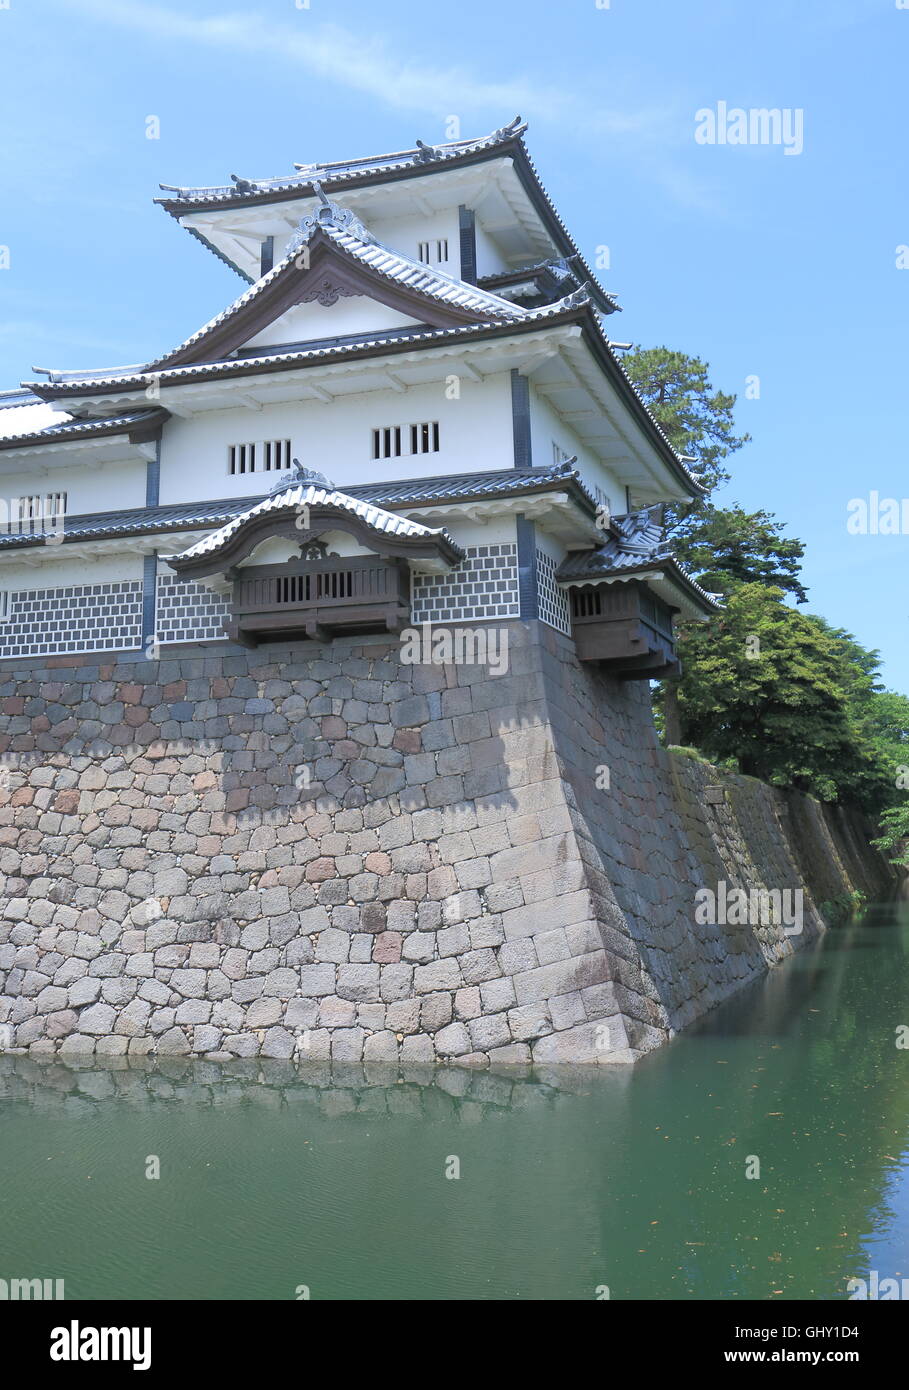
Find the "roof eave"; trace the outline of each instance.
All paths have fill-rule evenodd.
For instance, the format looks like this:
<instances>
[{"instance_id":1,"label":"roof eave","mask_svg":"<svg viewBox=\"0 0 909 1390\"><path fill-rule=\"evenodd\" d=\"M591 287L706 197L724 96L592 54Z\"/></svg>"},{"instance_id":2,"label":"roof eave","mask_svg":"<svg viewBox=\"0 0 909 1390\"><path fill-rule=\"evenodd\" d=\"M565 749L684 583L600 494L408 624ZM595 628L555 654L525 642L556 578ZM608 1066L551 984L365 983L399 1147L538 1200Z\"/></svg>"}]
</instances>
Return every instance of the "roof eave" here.
<instances>
[{"instance_id":1,"label":"roof eave","mask_svg":"<svg viewBox=\"0 0 909 1390\"><path fill-rule=\"evenodd\" d=\"M0 451L14 451L18 449L33 449L36 444L52 447L56 444L71 443L82 439L91 440L127 434L131 444L141 444L157 437L165 421L170 418L170 414L165 408L147 412L147 418L143 418L143 413L138 412L135 420L111 422L103 421L96 422L74 421L32 432L24 435L0 437Z\"/></svg>"},{"instance_id":2,"label":"roof eave","mask_svg":"<svg viewBox=\"0 0 909 1390\"><path fill-rule=\"evenodd\" d=\"M606 340L593 313L590 309L585 316L583 327L590 348L602 365L635 419L663 461L683 487L685 494L681 500L695 501L709 490L692 475L677 454L643 401Z\"/></svg>"},{"instance_id":3,"label":"roof eave","mask_svg":"<svg viewBox=\"0 0 909 1390\"><path fill-rule=\"evenodd\" d=\"M522 128L501 140L464 153L426 162L415 162L377 173L371 178L356 174L331 179L329 185L332 193L419 178L456 167L462 168L510 156L522 185L553 242L563 255L570 255L578 259L598 308L605 314L621 312L621 308L599 283L557 212L538 175L525 145ZM206 212L214 208L225 211L297 200L303 197L317 196L311 180L278 190L264 190L218 199L215 203L206 199L157 198L153 200L184 226L181 219L189 214ZM201 234L195 230L195 235L244 278L249 278Z\"/></svg>"},{"instance_id":4,"label":"roof eave","mask_svg":"<svg viewBox=\"0 0 909 1390\"><path fill-rule=\"evenodd\" d=\"M346 176L332 177L325 184L332 193L418 178L453 168L465 167L503 157L523 147L520 135L515 134L477 149L427 162L413 162L374 173L372 178L355 173ZM313 180L304 180L290 187L268 189L211 200L204 198L157 198L153 201L177 219L190 213L203 213L215 207L225 211L297 200L302 197L316 197L313 183L320 181L317 172Z\"/></svg>"},{"instance_id":5,"label":"roof eave","mask_svg":"<svg viewBox=\"0 0 909 1390\"><path fill-rule=\"evenodd\" d=\"M183 384L187 381L207 380L206 368L210 377L244 376L299 369L335 361L360 361L405 352L428 350L457 341L456 334L465 333L467 342L480 342L517 333L540 331L579 322L583 316L586 305L569 305L544 316L495 322L466 323L420 335L403 332L400 339L389 338L373 345L358 346L347 344L340 348L321 349L312 357L306 352L270 355L264 351L260 358L227 359L204 364L186 364L191 368L198 368L196 374L188 378L176 375L186 369L180 367L157 369L153 367L129 377L100 380L87 379L66 382L30 381L22 384L46 401L133 392L146 389L154 381L159 389Z\"/></svg>"},{"instance_id":6,"label":"roof eave","mask_svg":"<svg viewBox=\"0 0 909 1390\"><path fill-rule=\"evenodd\" d=\"M592 570L587 573L581 572L562 579L557 577L557 582L564 587L603 583L627 582L639 579L646 582L647 578L665 575L684 593L687 599L707 617L721 611L721 605L696 582L673 556L662 556L635 566L613 571Z\"/></svg>"}]
</instances>

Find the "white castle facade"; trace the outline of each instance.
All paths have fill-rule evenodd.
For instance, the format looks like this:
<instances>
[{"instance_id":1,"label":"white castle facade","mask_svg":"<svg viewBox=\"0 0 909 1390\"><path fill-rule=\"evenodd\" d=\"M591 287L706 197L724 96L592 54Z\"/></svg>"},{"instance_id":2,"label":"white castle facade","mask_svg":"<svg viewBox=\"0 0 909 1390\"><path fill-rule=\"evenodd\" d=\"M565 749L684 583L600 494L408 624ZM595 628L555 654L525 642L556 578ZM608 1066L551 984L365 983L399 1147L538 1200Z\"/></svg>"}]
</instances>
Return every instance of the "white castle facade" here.
<instances>
[{"instance_id":1,"label":"white castle facade","mask_svg":"<svg viewBox=\"0 0 909 1390\"><path fill-rule=\"evenodd\" d=\"M517 121L487 137L335 164L301 166L290 177L204 189L167 189L162 206L246 282L239 299L157 361L102 370L47 370L0 396L0 659L17 662L70 654L150 652L199 643L212 647L383 631L424 623L478 624L533 617L576 639L579 654L626 678L650 678L674 669L671 617L704 615L713 604L665 551L658 504L698 496L698 485L636 394L605 333L615 300L599 286L536 177Z\"/></svg>"}]
</instances>

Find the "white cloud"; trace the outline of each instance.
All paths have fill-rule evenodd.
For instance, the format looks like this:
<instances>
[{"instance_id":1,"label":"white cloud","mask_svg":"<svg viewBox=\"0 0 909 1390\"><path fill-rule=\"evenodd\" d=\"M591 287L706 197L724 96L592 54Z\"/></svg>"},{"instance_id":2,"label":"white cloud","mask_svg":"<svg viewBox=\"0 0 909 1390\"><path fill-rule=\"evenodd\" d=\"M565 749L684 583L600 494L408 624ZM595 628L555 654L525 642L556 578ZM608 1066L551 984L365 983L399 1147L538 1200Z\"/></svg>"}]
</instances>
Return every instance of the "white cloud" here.
<instances>
[{"instance_id":1,"label":"white cloud","mask_svg":"<svg viewBox=\"0 0 909 1390\"><path fill-rule=\"evenodd\" d=\"M481 111L504 121L519 111L543 120L579 122L594 134L623 134L649 130L662 118L657 111L634 112L605 109L575 93L520 76L488 81L459 65L442 66L416 54L403 60L382 37L354 34L334 24L314 25L311 11L301 11L299 25L277 24L250 11L203 17L139 0L79 0L79 10L99 21L140 32L166 42L180 42L252 56L256 54L295 64L314 77L360 92L394 108L426 112L439 119L450 113L465 115Z\"/></svg>"}]
</instances>

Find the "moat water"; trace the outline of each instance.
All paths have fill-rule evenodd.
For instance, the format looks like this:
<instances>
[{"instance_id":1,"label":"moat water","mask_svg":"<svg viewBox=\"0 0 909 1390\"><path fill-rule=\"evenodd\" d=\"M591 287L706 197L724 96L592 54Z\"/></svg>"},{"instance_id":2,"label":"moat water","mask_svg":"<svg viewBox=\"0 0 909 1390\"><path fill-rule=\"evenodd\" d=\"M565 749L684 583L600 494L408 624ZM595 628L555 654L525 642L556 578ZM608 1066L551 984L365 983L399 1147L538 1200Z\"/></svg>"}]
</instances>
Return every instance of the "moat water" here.
<instances>
[{"instance_id":1,"label":"moat water","mask_svg":"<svg viewBox=\"0 0 909 1390\"><path fill-rule=\"evenodd\" d=\"M0 1278L63 1278L68 1299L243 1299L404 1300L567 1300L614 1299L846 1299L849 1278L909 1278L909 1048L898 1046L901 1028L909 1029L909 909L887 907L835 930L633 1069L547 1070L532 1075L425 1069L292 1068L284 1063L169 1063L103 1069L0 1056Z\"/></svg>"}]
</instances>

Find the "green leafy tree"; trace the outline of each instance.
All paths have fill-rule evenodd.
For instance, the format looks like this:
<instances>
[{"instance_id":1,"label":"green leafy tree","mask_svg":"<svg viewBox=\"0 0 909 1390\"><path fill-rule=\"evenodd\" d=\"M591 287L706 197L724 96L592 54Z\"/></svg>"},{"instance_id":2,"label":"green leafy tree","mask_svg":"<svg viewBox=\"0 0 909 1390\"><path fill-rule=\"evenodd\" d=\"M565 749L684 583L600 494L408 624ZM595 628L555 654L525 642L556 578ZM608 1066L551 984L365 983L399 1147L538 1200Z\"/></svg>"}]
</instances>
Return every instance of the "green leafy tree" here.
<instances>
[{"instance_id":1,"label":"green leafy tree","mask_svg":"<svg viewBox=\"0 0 909 1390\"><path fill-rule=\"evenodd\" d=\"M891 807L884 811L880 818L881 836L872 842L884 852L897 851L890 854L894 863L909 867L909 802L903 805Z\"/></svg>"},{"instance_id":2,"label":"green leafy tree","mask_svg":"<svg viewBox=\"0 0 909 1390\"><path fill-rule=\"evenodd\" d=\"M757 582L777 587L794 596L799 603L806 601L807 592L799 577L804 548L802 541L782 536L782 525L765 511L749 513L737 505L724 510L703 503L682 522L672 538L673 550L679 561L699 577L699 582L710 592L728 594L736 584Z\"/></svg>"},{"instance_id":3,"label":"green leafy tree","mask_svg":"<svg viewBox=\"0 0 909 1390\"><path fill-rule=\"evenodd\" d=\"M661 346L653 348L636 347L622 358L625 370L678 453L693 459L691 470L710 491L730 478L723 461L749 441L750 435L736 435L733 414L736 397L714 389L709 378L709 365L698 358Z\"/></svg>"},{"instance_id":4,"label":"green leafy tree","mask_svg":"<svg viewBox=\"0 0 909 1390\"><path fill-rule=\"evenodd\" d=\"M873 776L874 754L870 744L857 736L857 725L850 707L851 673L845 673L842 645L821 623L784 604L781 589L755 583L738 585L730 592L723 612L705 624L688 624L679 645L686 674L677 693L682 743L694 745L715 761L735 760L742 771L778 785L799 787L827 800L836 800L848 789Z\"/></svg>"},{"instance_id":5,"label":"green leafy tree","mask_svg":"<svg viewBox=\"0 0 909 1390\"><path fill-rule=\"evenodd\" d=\"M909 697L890 690L874 690L870 699L867 714L867 725L870 738L881 754L886 759L893 774L893 782L895 788L898 774L904 782L904 790L909 790Z\"/></svg>"},{"instance_id":6,"label":"green leafy tree","mask_svg":"<svg viewBox=\"0 0 909 1390\"><path fill-rule=\"evenodd\" d=\"M898 847L897 862L909 864L909 846L903 850L902 841L909 841L909 698L896 692L881 689L872 693L865 715L865 732L875 749L880 775L875 791L877 795L869 799L869 810L877 811L884 807L880 820L885 842L880 842L880 847L886 850Z\"/></svg>"},{"instance_id":7,"label":"green leafy tree","mask_svg":"<svg viewBox=\"0 0 909 1390\"><path fill-rule=\"evenodd\" d=\"M804 543L785 535L783 526L768 512L714 506L709 495L730 478L725 461L750 439L734 431L735 396L714 389L706 362L666 348L636 349L624 358L625 368L677 451L693 460L689 466L708 491L705 499L666 512L673 551L709 591L724 595L725 611L706 624L689 622L678 627L683 678L661 682L656 697L657 718L667 743L693 744L714 761L730 763L776 784L802 787L825 799L850 800L877 814L883 810L887 847L909 841L909 698L881 688L878 655L820 617L798 613L785 600L805 602L808 594L800 576Z\"/></svg>"}]
</instances>

